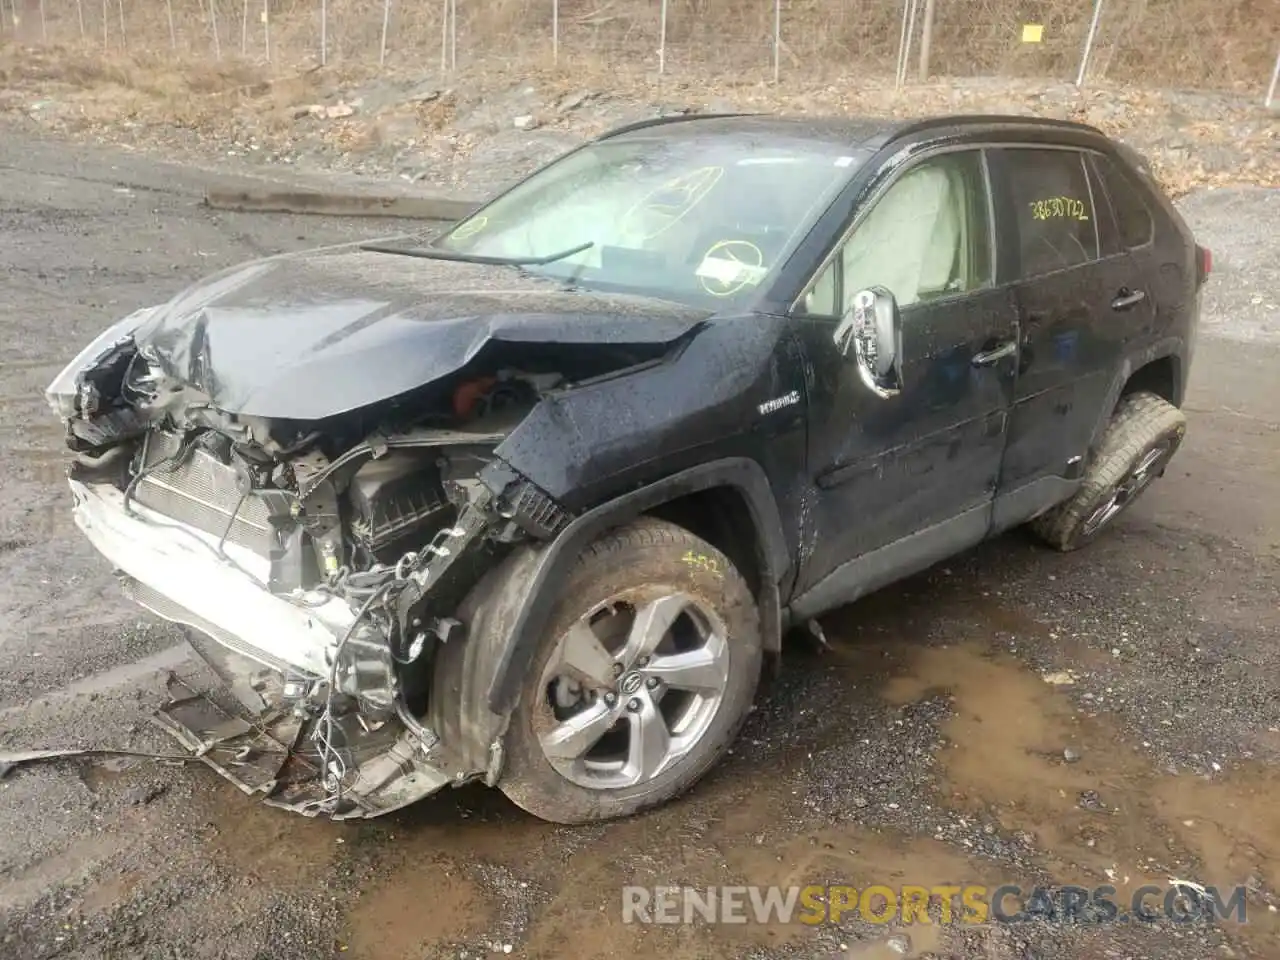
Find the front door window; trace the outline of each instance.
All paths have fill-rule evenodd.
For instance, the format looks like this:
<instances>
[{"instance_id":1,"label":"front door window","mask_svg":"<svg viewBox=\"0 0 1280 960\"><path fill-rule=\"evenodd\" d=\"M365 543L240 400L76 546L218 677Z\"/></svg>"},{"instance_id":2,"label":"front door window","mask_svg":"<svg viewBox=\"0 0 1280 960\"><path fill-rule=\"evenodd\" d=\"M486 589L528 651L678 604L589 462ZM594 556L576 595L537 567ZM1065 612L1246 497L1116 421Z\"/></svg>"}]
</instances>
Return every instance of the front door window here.
<instances>
[{"instance_id":1,"label":"front door window","mask_svg":"<svg viewBox=\"0 0 1280 960\"><path fill-rule=\"evenodd\" d=\"M900 307L976 291L992 285L992 263L986 183L981 156L977 150L945 154L922 161L906 171L880 196L821 274L804 301L807 314L837 316L845 313L857 291L876 285L891 290Z\"/></svg>"}]
</instances>

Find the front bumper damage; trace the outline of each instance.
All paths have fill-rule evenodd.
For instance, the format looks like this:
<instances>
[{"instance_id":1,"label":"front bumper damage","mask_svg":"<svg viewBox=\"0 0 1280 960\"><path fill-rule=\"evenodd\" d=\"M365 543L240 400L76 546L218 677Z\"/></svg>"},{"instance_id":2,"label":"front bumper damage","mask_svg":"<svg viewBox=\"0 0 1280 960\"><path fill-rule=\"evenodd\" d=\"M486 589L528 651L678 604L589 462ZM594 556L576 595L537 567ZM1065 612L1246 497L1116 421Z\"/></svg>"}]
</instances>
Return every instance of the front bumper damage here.
<instances>
[{"instance_id":1,"label":"front bumper damage","mask_svg":"<svg viewBox=\"0 0 1280 960\"><path fill-rule=\"evenodd\" d=\"M156 712L153 720L200 760L250 796L261 794L265 804L310 816L325 814L335 820L367 818L393 812L448 785L453 780L433 763L428 743L401 724L388 725L364 745L364 758L355 769L356 776L336 795L326 783L323 756L308 747L305 719L292 709L277 706L251 716L232 712L214 696L200 693L173 679L169 690L174 699Z\"/></svg>"},{"instance_id":2,"label":"front bumper damage","mask_svg":"<svg viewBox=\"0 0 1280 960\"><path fill-rule=\"evenodd\" d=\"M123 492L110 485L86 483L70 480L75 522L92 544L116 567L130 596L155 614L188 627L193 646L226 685L231 698L200 694L182 685L170 691L175 698L157 713L155 721L202 761L250 795L262 795L266 803L311 816L325 814L336 820L377 816L402 807L466 777L462 771L446 772L448 762L437 738L397 704L396 716L372 724L356 711L327 722L313 710L315 689L324 685L342 638L355 624L356 612L345 600L324 595L287 598L271 594L265 586L268 561L250 551L225 543L220 556L215 537L157 514L136 503L126 505ZM326 753L316 745L327 740L343 743L341 770L326 769Z\"/></svg>"},{"instance_id":3,"label":"front bumper damage","mask_svg":"<svg viewBox=\"0 0 1280 960\"><path fill-rule=\"evenodd\" d=\"M107 484L88 484L72 479L73 516L78 527L100 553L141 586L134 598L160 616L202 630L232 649L282 673L315 679L328 673L333 646L355 620L355 612L341 598L316 595L306 607L272 594L263 587L269 576L269 560L232 542L220 546L226 560L219 556L217 537L187 525L175 522L134 501L126 509L123 492Z\"/></svg>"}]
</instances>

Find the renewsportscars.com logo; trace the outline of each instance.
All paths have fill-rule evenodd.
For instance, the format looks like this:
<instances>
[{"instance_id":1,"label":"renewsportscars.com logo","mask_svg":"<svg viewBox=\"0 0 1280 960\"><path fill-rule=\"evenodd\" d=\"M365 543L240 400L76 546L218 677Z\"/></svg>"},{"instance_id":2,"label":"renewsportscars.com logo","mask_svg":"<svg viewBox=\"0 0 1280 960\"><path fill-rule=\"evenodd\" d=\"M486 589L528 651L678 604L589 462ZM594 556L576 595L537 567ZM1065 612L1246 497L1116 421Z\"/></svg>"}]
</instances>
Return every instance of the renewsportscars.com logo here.
<instances>
[{"instance_id":1,"label":"renewsportscars.com logo","mask_svg":"<svg viewBox=\"0 0 1280 960\"><path fill-rule=\"evenodd\" d=\"M854 919L881 924L952 924L1017 923L1030 921L1090 924L1168 921L1179 923L1231 921L1246 923L1246 887L1236 886L1223 893L1217 888L1184 881L1172 881L1166 885L1141 885L1125 898L1111 884L1090 888L1072 885L1023 887L1013 884L991 887L976 885L895 886L873 885L862 888L845 885L770 886L654 887L630 886L622 888L622 919L624 923L691 924L835 924Z\"/></svg>"}]
</instances>

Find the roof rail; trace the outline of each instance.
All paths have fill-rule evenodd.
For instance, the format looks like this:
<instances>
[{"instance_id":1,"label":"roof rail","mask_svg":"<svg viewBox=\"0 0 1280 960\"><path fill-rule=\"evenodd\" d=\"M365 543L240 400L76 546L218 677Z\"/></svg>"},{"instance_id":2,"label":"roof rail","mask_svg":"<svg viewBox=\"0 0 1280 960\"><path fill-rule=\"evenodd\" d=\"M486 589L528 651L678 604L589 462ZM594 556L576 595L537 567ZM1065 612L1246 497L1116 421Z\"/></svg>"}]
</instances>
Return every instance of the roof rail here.
<instances>
[{"instance_id":1,"label":"roof rail","mask_svg":"<svg viewBox=\"0 0 1280 960\"><path fill-rule=\"evenodd\" d=\"M1025 115L972 114L968 115L936 116L908 123L896 129L890 136L890 141L899 139L907 135L941 127L982 124L1015 126L1020 125L1047 127L1084 132L1105 136L1099 128L1079 122Z\"/></svg>"},{"instance_id":2,"label":"roof rail","mask_svg":"<svg viewBox=\"0 0 1280 960\"><path fill-rule=\"evenodd\" d=\"M724 112L720 113L695 113L673 114L653 117L633 122L607 131L595 139L601 141L634 131L656 126L676 123L685 121L715 119L756 116L761 114L745 112Z\"/></svg>"}]
</instances>

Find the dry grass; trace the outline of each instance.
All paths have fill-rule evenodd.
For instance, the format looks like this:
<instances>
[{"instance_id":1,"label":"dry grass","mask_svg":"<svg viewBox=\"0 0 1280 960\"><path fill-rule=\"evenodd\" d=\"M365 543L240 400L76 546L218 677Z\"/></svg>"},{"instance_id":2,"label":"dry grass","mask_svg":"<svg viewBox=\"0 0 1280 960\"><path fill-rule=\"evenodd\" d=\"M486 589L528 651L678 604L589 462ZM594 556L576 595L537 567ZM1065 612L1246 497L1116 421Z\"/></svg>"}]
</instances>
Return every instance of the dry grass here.
<instances>
[{"instance_id":1,"label":"dry grass","mask_svg":"<svg viewBox=\"0 0 1280 960\"><path fill-rule=\"evenodd\" d=\"M244 0L175 0L172 34L163 0L125 0L125 30L119 29L119 0L106 0L105 34L100 0L45 0L45 29L33 28L31 12L42 0L0 0L0 9L28 5L20 27L28 43L14 44L11 23L0 34L0 110L15 110L52 128L109 139L173 145L172 129L183 129L186 142L221 152L241 142L280 156L305 153L320 143L344 156L397 155L412 147L448 183L462 182L469 152L487 135L511 128L512 116L533 111L538 123L582 137L598 133L630 105L680 103L701 108L907 116L952 112L1029 113L1082 119L1145 149L1167 187L1179 194L1195 185L1246 182L1280 185L1280 124L1260 106L1280 35L1274 0L1106 0L1090 82L1082 92L1072 87L1091 5L1087 0L939 0L932 77L897 90L892 77L901 27L902 0L786 0L780 86L772 80L772 4L767 0L669 0L665 74L658 75L658 26L650 0L560 0L559 58L551 57L551 4L544 0L458 0L457 69L441 71L442 0L392 0L385 62L380 64L383 0L327 0L327 65L319 66L319 0L269 0L269 23L245 13ZM356 116L319 122L299 118L310 104L348 99L380 87L400 89L400 98L361 104ZM586 90L604 94L618 107L562 113L554 107L562 96ZM404 93L425 79L447 92L429 103L416 104ZM1020 43L1022 21L1044 23L1044 44ZM510 96L529 86L538 90L531 103ZM1170 88L1211 90L1204 94L1169 94ZM85 13L85 40L80 37L78 10ZM499 119L475 121L486 109Z\"/></svg>"},{"instance_id":2,"label":"dry grass","mask_svg":"<svg viewBox=\"0 0 1280 960\"><path fill-rule=\"evenodd\" d=\"M0 40L66 45L89 44L100 53L158 55L184 62L242 59L287 68L318 60L321 49L320 0L0 0L0 9L15 8L19 17L0 16ZM1276 0L1106 0L1092 62L1098 79L1207 88L1266 86L1280 40ZM1012 76L1066 79L1074 77L1093 8L1087 0L937 0L932 69L937 76ZM837 76L891 70L898 54L904 0L786 0L783 6L781 56L784 77ZM767 0L668 0L665 61L670 74L742 72L758 80L772 73L773 4ZM441 64L445 0L323 0L326 8L326 62L428 70ZM615 72L653 71L657 66L660 31L656 4L647 0L559 0L559 62L602 63ZM552 4L545 0L459 0L456 47L458 66L488 64L496 58L536 63L552 56ZM1044 24L1043 43L1021 43L1022 23ZM384 14L388 9L386 48L382 45Z\"/></svg>"}]
</instances>

